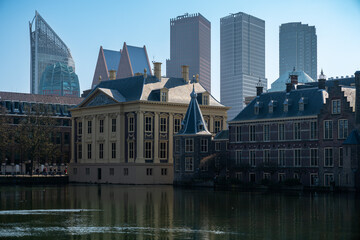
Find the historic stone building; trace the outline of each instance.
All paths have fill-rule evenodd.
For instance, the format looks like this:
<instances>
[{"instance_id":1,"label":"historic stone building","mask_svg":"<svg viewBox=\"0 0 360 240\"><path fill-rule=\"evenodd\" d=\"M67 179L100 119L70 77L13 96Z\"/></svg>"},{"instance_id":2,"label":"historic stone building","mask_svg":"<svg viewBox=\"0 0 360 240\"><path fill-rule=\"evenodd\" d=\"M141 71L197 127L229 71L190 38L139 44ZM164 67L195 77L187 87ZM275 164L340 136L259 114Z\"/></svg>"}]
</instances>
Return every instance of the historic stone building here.
<instances>
[{"instance_id":1,"label":"historic stone building","mask_svg":"<svg viewBox=\"0 0 360 240\"><path fill-rule=\"evenodd\" d=\"M355 129L355 104L360 102L356 97L355 89L350 82L341 86L337 80L327 81L322 73L316 87L312 84L298 85L296 75L291 75L285 91L263 93L261 86L258 86L257 97L229 123L229 151L235 166L232 170L233 177L236 177L243 182L251 182L255 183L270 182L298 181L305 187L337 187L351 189L358 187L355 183L358 166L357 160L350 160L350 152L343 145L351 129ZM354 141L347 140L350 144Z\"/></svg>"},{"instance_id":2,"label":"historic stone building","mask_svg":"<svg viewBox=\"0 0 360 240\"><path fill-rule=\"evenodd\" d=\"M100 82L81 104L71 110L73 126L72 137L74 147L72 152L70 174L70 181L77 182L140 184L173 184L173 136L180 131L187 107L190 100L190 94L194 87L195 92L209 130L214 135L226 127L227 113L228 108L222 105L215 99L199 84L197 79L193 79L194 85L189 83L188 70L184 65L183 78L161 78L161 63L154 63L155 77L146 74L127 78Z\"/></svg>"}]
</instances>

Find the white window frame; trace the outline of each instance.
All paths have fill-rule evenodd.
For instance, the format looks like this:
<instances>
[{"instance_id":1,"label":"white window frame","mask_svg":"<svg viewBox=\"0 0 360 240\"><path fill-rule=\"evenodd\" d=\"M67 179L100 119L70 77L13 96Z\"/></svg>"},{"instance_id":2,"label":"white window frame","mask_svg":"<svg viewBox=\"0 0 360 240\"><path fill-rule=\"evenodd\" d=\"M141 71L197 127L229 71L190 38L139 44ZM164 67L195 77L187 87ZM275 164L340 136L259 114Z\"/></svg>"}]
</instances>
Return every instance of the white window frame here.
<instances>
[{"instance_id":1,"label":"white window frame","mask_svg":"<svg viewBox=\"0 0 360 240\"><path fill-rule=\"evenodd\" d=\"M159 158L162 159L167 159L167 141L160 141L159 144Z\"/></svg>"},{"instance_id":2,"label":"white window frame","mask_svg":"<svg viewBox=\"0 0 360 240\"><path fill-rule=\"evenodd\" d=\"M240 150L236 150L235 153L235 163L236 165L240 165L241 163L241 157L242 151Z\"/></svg>"},{"instance_id":3,"label":"white window frame","mask_svg":"<svg viewBox=\"0 0 360 240\"><path fill-rule=\"evenodd\" d=\"M249 153L249 165L252 167L256 167L256 150L250 150Z\"/></svg>"},{"instance_id":4,"label":"white window frame","mask_svg":"<svg viewBox=\"0 0 360 240\"><path fill-rule=\"evenodd\" d=\"M145 132L148 133L152 133L153 127L153 117L151 116L145 115L144 118L145 128Z\"/></svg>"},{"instance_id":5,"label":"white window frame","mask_svg":"<svg viewBox=\"0 0 360 240\"><path fill-rule=\"evenodd\" d=\"M270 141L270 124L264 124L263 127L263 140L266 141Z\"/></svg>"},{"instance_id":6,"label":"white window frame","mask_svg":"<svg viewBox=\"0 0 360 240\"><path fill-rule=\"evenodd\" d=\"M310 121L310 139L313 140L318 138L317 135L317 121Z\"/></svg>"},{"instance_id":7,"label":"white window frame","mask_svg":"<svg viewBox=\"0 0 360 240\"><path fill-rule=\"evenodd\" d=\"M194 171L194 164L193 157L185 157L185 172L190 172Z\"/></svg>"},{"instance_id":8,"label":"white window frame","mask_svg":"<svg viewBox=\"0 0 360 240\"><path fill-rule=\"evenodd\" d=\"M348 135L348 119L339 119L338 122L338 139L346 139Z\"/></svg>"},{"instance_id":9,"label":"white window frame","mask_svg":"<svg viewBox=\"0 0 360 240\"><path fill-rule=\"evenodd\" d=\"M112 159L115 159L116 157L116 142L112 142L111 145L112 150L111 148L112 154Z\"/></svg>"},{"instance_id":10,"label":"white window frame","mask_svg":"<svg viewBox=\"0 0 360 240\"><path fill-rule=\"evenodd\" d=\"M192 138L186 138L185 141L185 152L193 152L194 150L194 139Z\"/></svg>"},{"instance_id":11,"label":"white window frame","mask_svg":"<svg viewBox=\"0 0 360 240\"><path fill-rule=\"evenodd\" d=\"M167 133L167 117L165 116L161 116L160 119L160 133Z\"/></svg>"},{"instance_id":12,"label":"white window frame","mask_svg":"<svg viewBox=\"0 0 360 240\"><path fill-rule=\"evenodd\" d=\"M341 100L339 99L334 99L336 100L332 100L332 104L331 108L332 110L332 114L341 114Z\"/></svg>"},{"instance_id":13,"label":"white window frame","mask_svg":"<svg viewBox=\"0 0 360 240\"><path fill-rule=\"evenodd\" d=\"M249 125L249 141L251 142L255 142L256 140L256 125Z\"/></svg>"},{"instance_id":14,"label":"white window frame","mask_svg":"<svg viewBox=\"0 0 360 240\"><path fill-rule=\"evenodd\" d=\"M129 141L128 144L128 159L132 159L133 160L135 156L134 145L134 141Z\"/></svg>"},{"instance_id":15,"label":"white window frame","mask_svg":"<svg viewBox=\"0 0 360 240\"><path fill-rule=\"evenodd\" d=\"M296 167L300 167L302 166L301 159L301 148L296 148L298 149L294 149L293 152L294 163L293 163L294 165L292 166Z\"/></svg>"},{"instance_id":16,"label":"white window frame","mask_svg":"<svg viewBox=\"0 0 360 240\"><path fill-rule=\"evenodd\" d=\"M296 140L301 140L301 122L294 122L293 127L293 139Z\"/></svg>"},{"instance_id":17,"label":"white window frame","mask_svg":"<svg viewBox=\"0 0 360 240\"><path fill-rule=\"evenodd\" d=\"M204 153L208 152L208 139L201 139L200 142L200 152Z\"/></svg>"},{"instance_id":18,"label":"white window frame","mask_svg":"<svg viewBox=\"0 0 360 240\"><path fill-rule=\"evenodd\" d=\"M324 149L324 167L333 167L334 165L334 151L332 147L327 147L325 148ZM328 155L331 153L331 156Z\"/></svg>"},{"instance_id":19,"label":"white window frame","mask_svg":"<svg viewBox=\"0 0 360 240\"><path fill-rule=\"evenodd\" d=\"M310 167L317 167L319 163L318 150L318 148L310 148Z\"/></svg>"},{"instance_id":20,"label":"white window frame","mask_svg":"<svg viewBox=\"0 0 360 240\"><path fill-rule=\"evenodd\" d=\"M278 126L278 137L279 141L284 141L286 137L285 132L285 124L283 123L279 123Z\"/></svg>"},{"instance_id":21,"label":"white window frame","mask_svg":"<svg viewBox=\"0 0 360 240\"><path fill-rule=\"evenodd\" d=\"M152 141L145 141L144 144L145 145L144 149L145 153L144 155L145 159L152 159L153 157L153 152L152 148L153 146Z\"/></svg>"},{"instance_id":22,"label":"white window frame","mask_svg":"<svg viewBox=\"0 0 360 240\"><path fill-rule=\"evenodd\" d=\"M129 116L128 119L128 132L134 132L135 128L135 117L133 116Z\"/></svg>"},{"instance_id":23,"label":"white window frame","mask_svg":"<svg viewBox=\"0 0 360 240\"><path fill-rule=\"evenodd\" d=\"M278 165L279 167L283 167L286 166L286 150L284 149L279 149L278 152Z\"/></svg>"},{"instance_id":24,"label":"white window frame","mask_svg":"<svg viewBox=\"0 0 360 240\"><path fill-rule=\"evenodd\" d=\"M331 120L324 120L323 124L324 130L324 139L333 139L333 121Z\"/></svg>"}]
</instances>

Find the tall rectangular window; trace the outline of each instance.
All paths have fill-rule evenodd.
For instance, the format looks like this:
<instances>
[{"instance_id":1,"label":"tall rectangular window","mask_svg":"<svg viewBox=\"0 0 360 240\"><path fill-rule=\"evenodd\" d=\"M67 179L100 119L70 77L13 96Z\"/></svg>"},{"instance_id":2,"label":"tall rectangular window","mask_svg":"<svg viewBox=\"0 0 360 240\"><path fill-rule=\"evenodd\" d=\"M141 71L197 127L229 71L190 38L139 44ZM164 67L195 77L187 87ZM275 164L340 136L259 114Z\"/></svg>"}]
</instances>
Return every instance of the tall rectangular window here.
<instances>
[{"instance_id":1,"label":"tall rectangular window","mask_svg":"<svg viewBox=\"0 0 360 240\"><path fill-rule=\"evenodd\" d=\"M99 146L99 159L103 159L104 150L104 146L103 143L100 143Z\"/></svg>"},{"instance_id":2,"label":"tall rectangular window","mask_svg":"<svg viewBox=\"0 0 360 240\"><path fill-rule=\"evenodd\" d=\"M332 120L325 120L324 123L324 139L332 139L333 137L333 127Z\"/></svg>"},{"instance_id":3,"label":"tall rectangular window","mask_svg":"<svg viewBox=\"0 0 360 240\"><path fill-rule=\"evenodd\" d=\"M82 122L78 122L78 135L82 135Z\"/></svg>"},{"instance_id":4,"label":"tall rectangular window","mask_svg":"<svg viewBox=\"0 0 360 240\"><path fill-rule=\"evenodd\" d=\"M281 141L285 140L285 124L283 123L279 123L278 126L278 137L279 141Z\"/></svg>"},{"instance_id":5,"label":"tall rectangular window","mask_svg":"<svg viewBox=\"0 0 360 240\"><path fill-rule=\"evenodd\" d=\"M324 151L324 166L327 167L333 167L333 149L331 148L325 148Z\"/></svg>"},{"instance_id":6,"label":"tall rectangular window","mask_svg":"<svg viewBox=\"0 0 360 240\"><path fill-rule=\"evenodd\" d=\"M236 135L236 142L241 142L241 126L237 126L235 127Z\"/></svg>"},{"instance_id":7,"label":"tall rectangular window","mask_svg":"<svg viewBox=\"0 0 360 240\"><path fill-rule=\"evenodd\" d=\"M263 127L263 137L264 141L270 141L270 125L268 124L264 124Z\"/></svg>"},{"instance_id":8,"label":"tall rectangular window","mask_svg":"<svg viewBox=\"0 0 360 240\"><path fill-rule=\"evenodd\" d=\"M301 165L301 149L294 149L294 166L296 167L300 167Z\"/></svg>"},{"instance_id":9,"label":"tall rectangular window","mask_svg":"<svg viewBox=\"0 0 360 240\"><path fill-rule=\"evenodd\" d=\"M104 121L105 120L101 119L99 121L99 132L102 133L104 132Z\"/></svg>"},{"instance_id":10,"label":"tall rectangular window","mask_svg":"<svg viewBox=\"0 0 360 240\"><path fill-rule=\"evenodd\" d=\"M116 132L116 118L112 118L112 132Z\"/></svg>"},{"instance_id":11,"label":"tall rectangular window","mask_svg":"<svg viewBox=\"0 0 360 240\"><path fill-rule=\"evenodd\" d=\"M332 100L332 114L340 114L341 112L341 103L340 99L336 99L338 100Z\"/></svg>"},{"instance_id":12,"label":"tall rectangular window","mask_svg":"<svg viewBox=\"0 0 360 240\"><path fill-rule=\"evenodd\" d=\"M145 158L148 159L152 159L152 142L150 141L146 141L145 144Z\"/></svg>"},{"instance_id":13,"label":"tall rectangular window","mask_svg":"<svg viewBox=\"0 0 360 240\"><path fill-rule=\"evenodd\" d=\"M256 134L255 129L255 125L250 125L249 128L249 141L255 141L255 132Z\"/></svg>"},{"instance_id":14,"label":"tall rectangular window","mask_svg":"<svg viewBox=\"0 0 360 240\"><path fill-rule=\"evenodd\" d=\"M318 166L318 149L316 148L311 148L310 151L310 166Z\"/></svg>"},{"instance_id":15,"label":"tall rectangular window","mask_svg":"<svg viewBox=\"0 0 360 240\"><path fill-rule=\"evenodd\" d=\"M278 149L278 166L283 167L285 166L285 151L284 149L280 149L279 151Z\"/></svg>"},{"instance_id":16,"label":"tall rectangular window","mask_svg":"<svg viewBox=\"0 0 360 240\"><path fill-rule=\"evenodd\" d=\"M175 160L175 171L178 172L180 171L180 158L179 157L175 157L174 162Z\"/></svg>"},{"instance_id":17,"label":"tall rectangular window","mask_svg":"<svg viewBox=\"0 0 360 240\"><path fill-rule=\"evenodd\" d=\"M174 133L178 133L180 131L181 125L181 119L179 118L175 118L174 121Z\"/></svg>"},{"instance_id":18,"label":"tall rectangular window","mask_svg":"<svg viewBox=\"0 0 360 240\"><path fill-rule=\"evenodd\" d=\"M193 152L194 150L194 143L192 138L188 138L186 139L185 140L185 152Z\"/></svg>"},{"instance_id":19,"label":"tall rectangular window","mask_svg":"<svg viewBox=\"0 0 360 240\"><path fill-rule=\"evenodd\" d=\"M221 131L222 130L221 127L221 120L215 120L214 125L215 128L214 129L215 133L214 131L215 134Z\"/></svg>"},{"instance_id":20,"label":"tall rectangular window","mask_svg":"<svg viewBox=\"0 0 360 240\"><path fill-rule=\"evenodd\" d=\"M236 156L235 160L235 164L237 165L240 165L241 163L241 151L240 150L236 150L235 153L236 153L235 158Z\"/></svg>"},{"instance_id":21,"label":"tall rectangular window","mask_svg":"<svg viewBox=\"0 0 360 240\"><path fill-rule=\"evenodd\" d=\"M324 176L324 186L330 186L334 179L333 174L334 173L325 173Z\"/></svg>"},{"instance_id":22,"label":"tall rectangular window","mask_svg":"<svg viewBox=\"0 0 360 240\"><path fill-rule=\"evenodd\" d=\"M160 147L160 153L159 155L160 159L167 159L167 142L165 141L161 141L159 145Z\"/></svg>"},{"instance_id":23,"label":"tall rectangular window","mask_svg":"<svg viewBox=\"0 0 360 240\"><path fill-rule=\"evenodd\" d=\"M202 105L209 105L209 96L207 95L203 95L203 100L202 98L203 102L202 100Z\"/></svg>"},{"instance_id":24,"label":"tall rectangular window","mask_svg":"<svg viewBox=\"0 0 360 240\"><path fill-rule=\"evenodd\" d=\"M200 146L200 151L203 152L208 152L208 140L206 139L201 139Z\"/></svg>"},{"instance_id":25,"label":"tall rectangular window","mask_svg":"<svg viewBox=\"0 0 360 240\"><path fill-rule=\"evenodd\" d=\"M221 149L221 143L219 142L215 142L215 151L220 151Z\"/></svg>"},{"instance_id":26,"label":"tall rectangular window","mask_svg":"<svg viewBox=\"0 0 360 240\"><path fill-rule=\"evenodd\" d=\"M91 144L87 144L87 158L90 159L91 159Z\"/></svg>"},{"instance_id":27,"label":"tall rectangular window","mask_svg":"<svg viewBox=\"0 0 360 240\"><path fill-rule=\"evenodd\" d=\"M152 117L150 116L145 116L145 132L152 132Z\"/></svg>"},{"instance_id":28,"label":"tall rectangular window","mask_svg":"<svg viewBox=\"0 0 360 240\"><path fill-rule=\"evenodd\" d=\"M165 117L160 117L160 132L162 133L166 133L167 131L167 118Z\"/></svg>"},{"instance_id":29,"label":"tall rectangular window","mask_svg":"<svg viewBox=\"0 0 360 240\"><path fill-rule=\"evenodd\" d=\"M342 147L340 147L339 150L339 167L342 167L343 166L343 162L344 156L343 158L344 152Z\"/></svg>"},{"instance_id":30,"label":"tall rectangular window","mask_svg":"<svg viewBox=\"0 0 360 240\"><path fill-rule=\"evenodd\" d=\"M167 102L167 92L162 91L161 94L161 101L163 102Z\"/></svg>"},{"instance_id":31,"label":"tall rectangular window","mask_svg":"<svg viewBox=\"0 0 360 240\"><path fill-rule=\"evenodd\" d=\"M263 151L263 163L265 164L269 164L270 162L270 151L271 150L267 149Z\"/></svg>"},{"instance_id":32,"label":"tall rectangular window","mask_svg":"<svg viewBox=\"0 0 360 240\"><path fill-rule=\"evenodd\" d=\"M134 159L134 141L129 141L128 144L128 158L130 159Z\"/></svg>"},{"instance_id":33,"label":"tall rectangular window","mask_svg":"<svg viewBox=\"0 0 360 240\"><path fill-rule=\"evenodd\" d=\"M194 167L193 158L191 157L186 157L185 160L185 171L194 171Z\"/></svg>"},{"instance_id":34,"label":"tall rectangular window","mask_svg":"<svg viewBox=\"0 0 360 240\"><path fill-rule=\"evenodd\" d=\"M295 122L294 125L294 140L300 140L301 138L301 123L299 122Z\"/></svg>"},{"instance_id":35,"label":"tall rectangular window","mask_svg":"<svg viewBox=\"0 0 360 240\"><path fill-rule=\"evenodd\" d=\"M135 118L132 116L131 115L128 119L128 132L134 132Z\"/></svg>"},{"instance_id":36,"label":"tall rectangular window","mask_svg":"<svg viewBox=\"0 0 360 240\"><path fill-rule=\"evenodd\" d=\"M311 121L310 124L310 139L317 139L317 122L315 121Z\"/></svg>"},{"instance_id":37,"label":"tall rectangular window","mask_svg":"<svg viewBox=\"0 0 360 240\"><path fill-rule=\"evenodd\" d=\"M176 139L175 142L175 151L176 153L180 152L180 139Z\"/></svg>"},{"instance_id":38,"label":"tall rectangular window","mask_svg":"<svg viewBox=\"0 0 360 240\"><path fill-rule=\"evenodd\" d=\"M250 153L249 159L249 163L251 167L255 167L256 165L256 154L255 150L250 150L249 155Z\"/></svg>"},{"instance_id":39,"label":"tall rectangular window","mask_svg":"<svg viewBox=\"0 0 360 240\"><path fill-rule=\"evenodd\" d=\"M111 142L112 153L112 157L113 159L116 158L116 144L114 141L112 144Z\"/></svg>"},{"instance_id":40,"label":"tall rectangular window","mask_svg":"<svg viewBox=\"0 0 360 240\"><path fill-rule=\"evenodd\" d=\"M338 121L338 139L346 139L348 135L348 120L346 119L341 119L339 120Z\"/></svg>"},{"instance_id":41,"label":"tall rectangular window","mask_svg":"<svg viewBox=\"0 0 360 240\"><path fill-rule=\"evenodd\" d=\"M92 133L92 122L90 119L88 122L88 132L87 130L88 134L90 134Z\"/></svg>"},{"instance_id":42,"label":"tall rectangular window","mask_svg":"<svg viewBox=\"0 0 360 240\"><path fill-rule=\"evenodd\" d=\"M152 176L152 168L147 168L146 170L146 174L149 176Z\"/></svg>"},{"instance_id":43,"label":"tall rectangular window","mask_svg":"<svg viewBox=\"0 0 360 240\"><path fill-rule=\"evenodd\" d=\"M78 158L81 159L82 159L82 146L80 143L78 146Z\"/></svg>"}]
</instances>

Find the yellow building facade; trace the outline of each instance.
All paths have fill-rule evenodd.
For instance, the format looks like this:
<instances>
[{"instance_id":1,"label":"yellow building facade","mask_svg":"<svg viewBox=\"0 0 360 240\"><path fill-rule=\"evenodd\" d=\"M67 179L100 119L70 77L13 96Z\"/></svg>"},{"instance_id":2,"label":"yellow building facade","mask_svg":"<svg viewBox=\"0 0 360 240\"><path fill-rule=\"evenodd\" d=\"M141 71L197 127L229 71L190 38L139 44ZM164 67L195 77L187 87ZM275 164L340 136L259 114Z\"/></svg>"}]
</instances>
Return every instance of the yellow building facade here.
<instances>
[{"instance_id":1,"label":"yellow building facade","mask_svg":"<svg viewBox=\"0 0 360 240\"><path fill-rule=\"evenodd\" d=\"M133 184L173 184L173 151L174 147L173 136L181 129L183 117L184 117L190 101L190 94L194 86L206 122L211 133L215 134L225 128L227 117L226 112L228 108L222 105L207 92L196 80L189 81L187 77L181 78L162 78L159 74L155 76L149 76L143 75L127 78L101 82L88 96L84 101L71 111L72 117L72 148L71 163L69 169L70 182Z\"/></svg>"}]
</instances>

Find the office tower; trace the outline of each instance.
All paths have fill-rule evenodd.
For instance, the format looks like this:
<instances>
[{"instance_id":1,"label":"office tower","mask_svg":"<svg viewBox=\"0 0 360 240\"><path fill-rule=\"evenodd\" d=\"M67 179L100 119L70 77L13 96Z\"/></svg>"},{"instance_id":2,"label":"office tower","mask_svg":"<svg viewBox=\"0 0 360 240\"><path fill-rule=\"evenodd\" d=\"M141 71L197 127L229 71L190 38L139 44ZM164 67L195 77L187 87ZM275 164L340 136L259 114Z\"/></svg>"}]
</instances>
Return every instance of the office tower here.
<instances>
[{"instance_id":1,"label":"office tower","mask_svg":"<svg viewBox=\"0 0 360 240\"><path fill-rule=\"evenodd\" d=\"M303 71L309 75L313 79L317 79L317 38L315 26L309 26L306 24L301 24L301 21L296 23L288 23L280 25L279 38L279 74L280 76L287 71L292 71L294 67L298 71Z\"/></svg>"},{"instance_id":2,"label":"office tower","mask_svg":"<svg viewBox=\"0 0 360 240\"><path fill-rule=\"evenodd\" d=\"M211 92L211 23L199 13L195 14L187 14L174 18L170 20L170 58L166 62L166 73L167 77L182 77L181 68L182 65L188 65L190 78L194 75L199 74L199 82L207 91Z\"/></svg>"},{"instance_id":3,"label":"office tower","mask_svg":"<svg viewBox=\"0 0 360 240\"><path fill-rule=\"evenodd\" d=\"M31 22L29 22L31 51L31 67L30 92L34 94L59 95L58 91L53 92L48 90L52 87L50 86L43 89L40 83L42 76L46 68L51 65L55 66L58 63L65 65L71 68L70 72L75 72L75 64L72 58L70 51L66 45L40 15L36 10L35 16ZM77 96L79 96L80 89L78 79L76 86L70 86L64 82L63 86L66 92L77 92ZM45 82L53 82L51 81L42 81Z\"/></svg>"},{"instance_id":4,"label":"office tower","mask_svg":"<svg viewBox=\"0 0 360 240\"><path fill-rule=\"evenodd\" d=\"M267 79L265 79L265 21L242 12L239 12L220 19L220 96L222 104L231 108L228 112L228 119L231 120L243 109L245 105L244 101L246 96L256 96L256 84L258 84L260 78L262 86L267 89Z\"/></svg>"}]
</instances>

